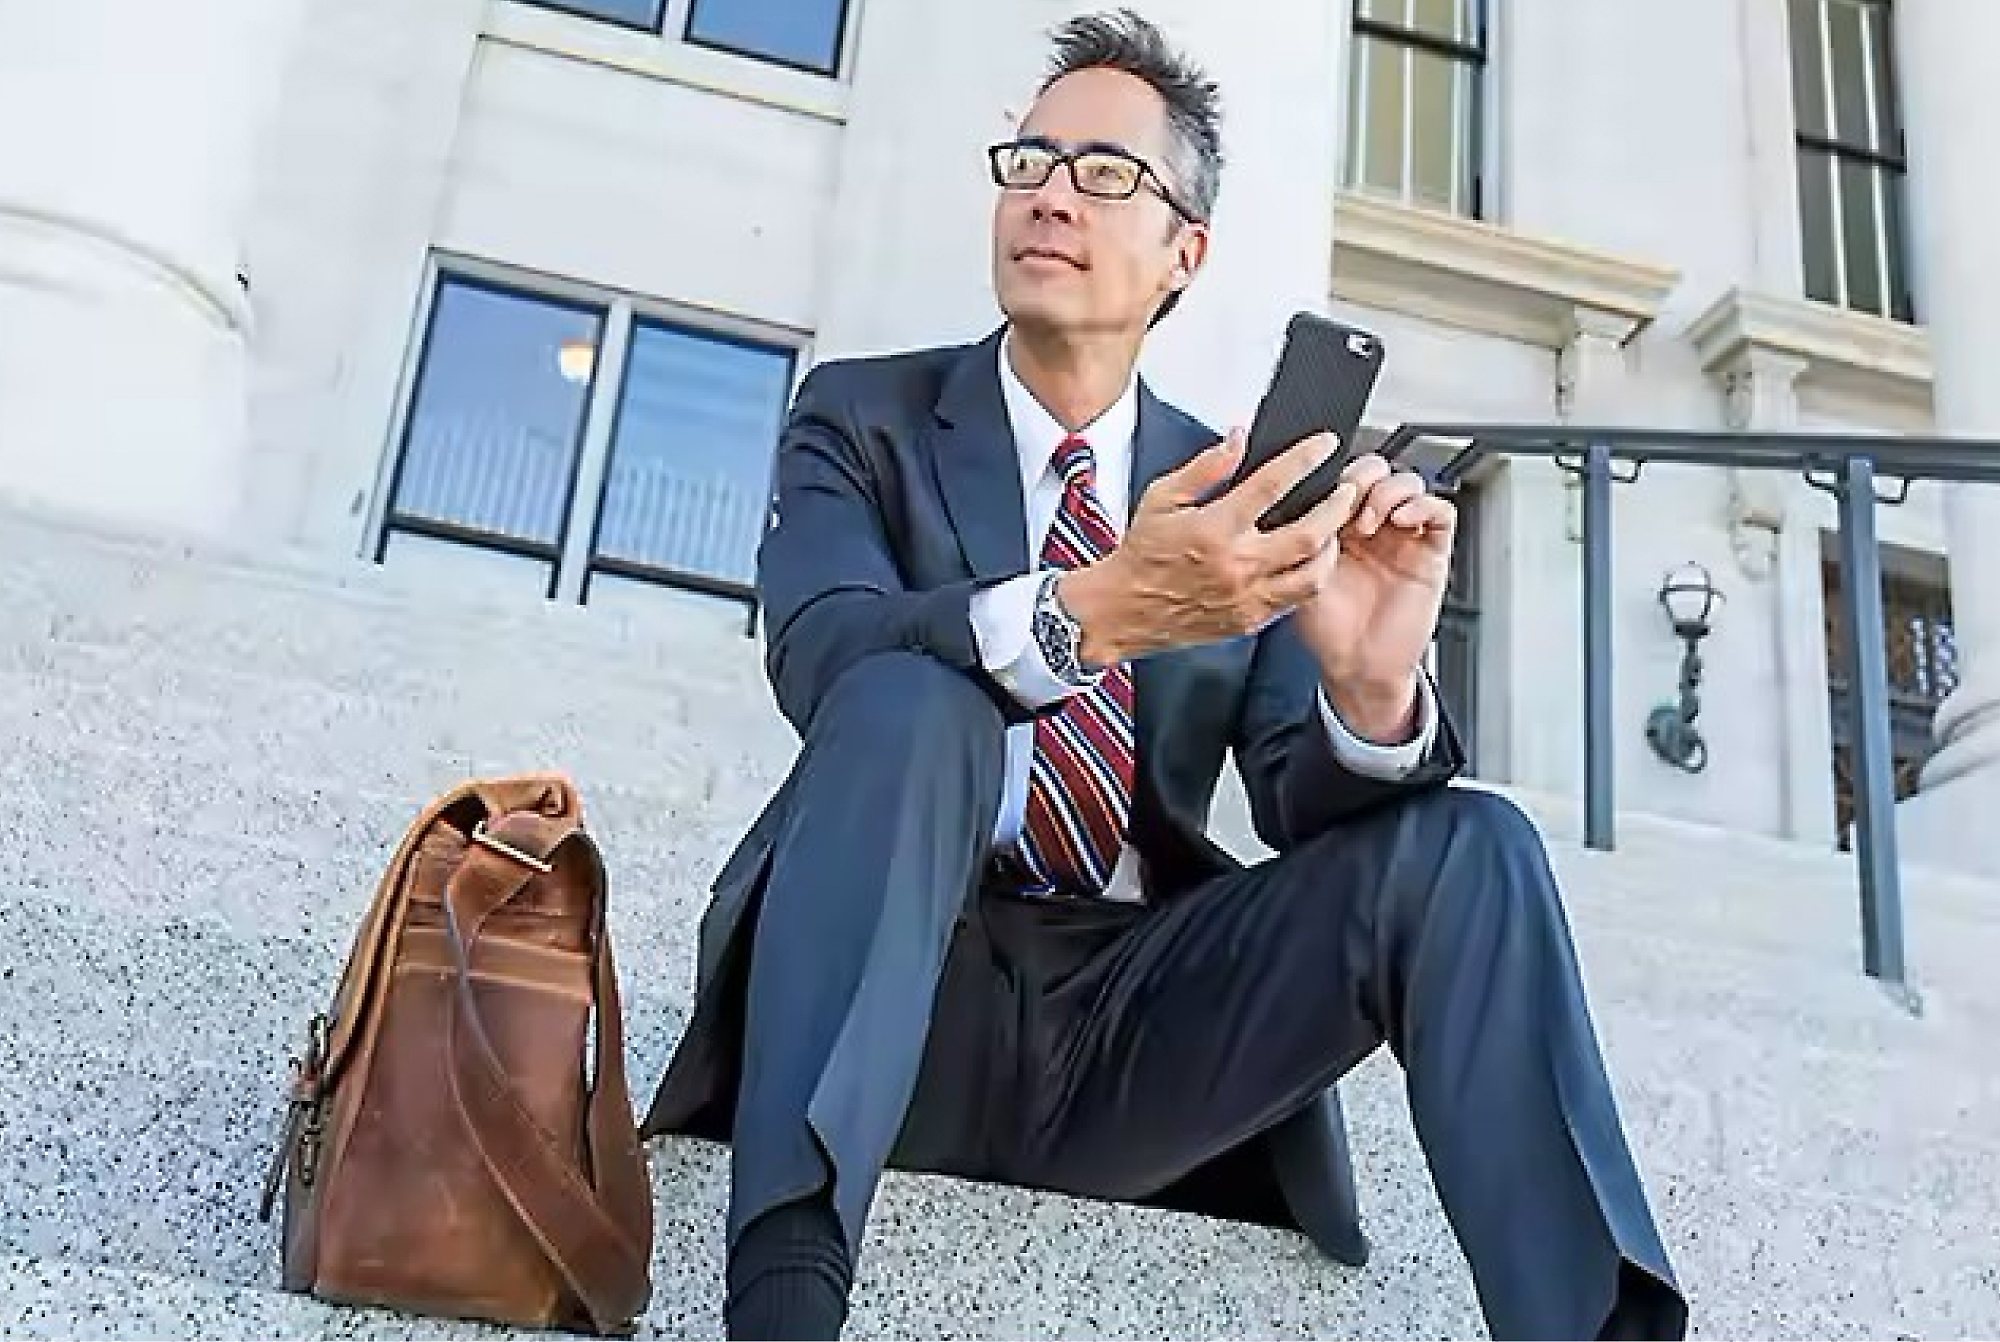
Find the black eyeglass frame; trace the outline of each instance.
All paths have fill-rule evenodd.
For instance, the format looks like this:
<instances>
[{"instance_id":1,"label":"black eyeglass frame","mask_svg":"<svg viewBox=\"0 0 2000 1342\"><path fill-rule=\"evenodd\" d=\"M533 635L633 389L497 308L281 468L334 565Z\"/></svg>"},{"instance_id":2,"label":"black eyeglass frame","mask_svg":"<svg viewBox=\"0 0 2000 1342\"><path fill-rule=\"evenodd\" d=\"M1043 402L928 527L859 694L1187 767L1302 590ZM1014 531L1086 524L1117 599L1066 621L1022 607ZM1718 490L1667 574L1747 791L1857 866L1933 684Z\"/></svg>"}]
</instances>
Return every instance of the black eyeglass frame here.
<instances>
[{"instance_id":1,"label":"black eyeglass frame","mask_svg":"<svg viewBox=\"0 0 2000 1342\"><path fill-rule=\"evenodd\" d=\"M996 185L1006 190L1035 190L1045 184L1058 168L1066 169L1075 191L1095 199L1120 200L1133 198L1142 186L1150 183L1151 190L1187 223L1195 224L1206 223L1202 217L1182 204L1164 178L1149 162L1119 145L1102 142L1089 142L1068 148L1049 138L1029 136L991 144L987 151L990 172ZM1092 156L1106 156L1126 162L1137 169L1131 188L1122 192L1109 192L1086 187L1078 175L1077 164L1080 159ZM1043 150L1051 155L1048 172L1032 184L1008 180L1003 166L1003 156L1023 147Z\"/></svg>"}]
</instances>

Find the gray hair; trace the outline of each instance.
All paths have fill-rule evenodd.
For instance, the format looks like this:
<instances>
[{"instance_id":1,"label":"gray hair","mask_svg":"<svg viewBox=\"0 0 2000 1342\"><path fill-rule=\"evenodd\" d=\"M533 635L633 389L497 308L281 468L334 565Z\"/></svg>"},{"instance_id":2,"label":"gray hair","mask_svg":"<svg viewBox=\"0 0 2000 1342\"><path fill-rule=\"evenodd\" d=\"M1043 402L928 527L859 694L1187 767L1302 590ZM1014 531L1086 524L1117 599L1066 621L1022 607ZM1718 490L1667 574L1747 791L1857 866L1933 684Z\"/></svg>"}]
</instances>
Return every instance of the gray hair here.
<instances>
[{"instance_id":1,"label":"gray hair","mask_svg":"<svg viewBox=\"0 0 2000 1342\"><path fill-rule=\"evenodd\" d=\"M1180 205L1205 222L1211 217L1219 191L1222 165L1220 92L1216 84L1186 55L1176 50L1155 25L1128 8L1072 19L1054 31L1050 67L1042 91L1066 75L1090 68L1111 68L1136 77L1151 87L1165 103L1171 142L1167 170L1172 179L1170 186Z\"/></svg>"}]
</instances>

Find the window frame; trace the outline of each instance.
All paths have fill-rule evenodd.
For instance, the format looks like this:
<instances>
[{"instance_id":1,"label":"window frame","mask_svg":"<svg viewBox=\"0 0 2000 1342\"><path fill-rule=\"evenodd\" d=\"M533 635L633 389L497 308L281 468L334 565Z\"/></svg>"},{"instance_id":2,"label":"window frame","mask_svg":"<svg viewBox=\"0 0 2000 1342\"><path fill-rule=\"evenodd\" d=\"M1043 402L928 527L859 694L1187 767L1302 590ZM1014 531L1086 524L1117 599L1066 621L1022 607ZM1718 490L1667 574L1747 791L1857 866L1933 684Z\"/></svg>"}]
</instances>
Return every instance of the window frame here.
<instances>
[{"instance_id":1,"label":"window frame","mask_svg":"<svg viewBox=\"0 0 2000 1342\"><path fill-rule=\"evenodd\" d=\"M1916 309L1910 270L1910 243L1905 195L1909 175L1894 31L1894 0L1837 0L1880 12L1885 51L1879 61L1884 88L1876 88L1877 58L1869 25L1862 26L1861 78L1865 101L1863 119L1870 127L1881 123L1882 104L1886 99L1891 144L1881 149L1840 136L1835 56L1831 33L1831 6L1836 0L1797 0L1785 8L1787 25L1797 21L1800 3L1810 7L1815 23L1814 40L1822 119L1830 134L1809 131L1798 115L1802 72L1796 67L1797 37L1787 44L1793 95L1795 176L1818 165L1829 170L1827 234L1830 239L1837 297L1818 299L1839 308L1915 325ZM1845 240L1845 210L1840 183L1840 169L1849 163L1866 169L1873 187L1875 259L1884 295L1881 309L1856 304L1851 289ZM1809 289L1812 260L1804 255L1806 199L1795 190L1801 236L1801 283Z\"/></svg>"},{"instance_id":2,"label":"window frame","mask_svg":"<svg viewBox=\"0 0 2000 1342\"><path fill-rule=\"evenodd\" d=\"M1363 13L1364 0L1353 0L1349 37L1350 51L1346 72L1347 130L1343 153L1343 187L1415 208L1441 209L1460 217L1485 221L1490 207L1488 150L1492 115L1493 63L1492 0L1470 0L1474 34L1471 41L1442 36L1417 26L1413 18L1408 25ZM1410 188L1414 81L1405 73L1400 141L1404 157L1400 188L1392 193L1371 184L1364 171L1367 133L1355 111L1365 109L1365 62L1360 59L1364 39L1438 57L1466 70L1471 89L1465 99L1462 127L1453 127L1454 138L1463 137L1463 182L1454 182L1454 193L1462 187L1467 197L1464 208L1441 206L1415 195ZM1415 0L1402 0L1407 9Z\"/></svg>"},{"instance_id":3,"label":"window frame","mask_svg":"<svg viewBox=\"0 0 2000 1342\"><path fill-rule=\"evenodd\" d=\"M695 37L691 32L697 0L666 0L666 10L679 12L679 19L673 30L678 33L678 40L686 45L830 79L844 79L849 69L849 54L854 37L854 23L859 7L859 0L829 0L840 7L836 23L833 59L830 67L754 52L728 43Z\"/></svg>"},{"instance_id":4,"label":"window frame","mask_svg":"<svg viewBox=\"0 0 2000 1342\"><path fill-rule=\"evenodd\" d=\"M425 266L367 514L359 555L372 563L384 564L391 539L398 534L452 542L549 565L545 599L566 604L587 604L593 576L654 583L666 589L743 603L754 628L758 606L755 585L622 560L604 561L596 552L623 392L629 378L632 335L640 322L650 322L709 339L763 350L788 358L780 420L811 365L812 339L808 331L464 254L433 252ZM398 513L395 505L428 357L437 335L436 304L446 285L456 283L518 297L601 313L602 329L579 432L574 444L558 542L555 548L514 537ZM763 527L767 529L774 510L778 441L770 444Z\"/></svg>"},{"instance_id":5,"label":"window frame","mask_svg":"<svg viewBox=\"0 0 2000 1342\"><path fill-rule=\"evenodd\" d=\"M518 4L554 12L576 20L649 36L665 43L700 50L833 81L845 81L850 77L862 0L825 0L839 7L833 59L830 67L763 53L732 44L692 36L695 0L661 0L659 18L650 24L608 16L591 8L588 0L512 0Z\"/></svg>"},{"instance_id":6,"label":"window frame","mask_svg":"<svg viewBox=\"0 0 2000 1342\"><path fill-rule=\"evenodd\" d=\"M742 601L754 609L756 601L755 583L736 583L704 573L603 555L600 546L618 434L625 410L623 389L629 383L637 329L647 324L721 343L786 358L785 399L779 409L780 433L786 410L804 373L805 357L801 344L784 342L740 329L729 330L712 321L695 321L666 305L634 301L628 306L620 340L617 394L611 395L599 476L589 510L589 533L578 562L576 601L587 605L592 579L599 576L652 583L682 591ZM776 505L777 438L773 438L766 480L762 527L767 531Z\"/></svg>"}]
</instances>

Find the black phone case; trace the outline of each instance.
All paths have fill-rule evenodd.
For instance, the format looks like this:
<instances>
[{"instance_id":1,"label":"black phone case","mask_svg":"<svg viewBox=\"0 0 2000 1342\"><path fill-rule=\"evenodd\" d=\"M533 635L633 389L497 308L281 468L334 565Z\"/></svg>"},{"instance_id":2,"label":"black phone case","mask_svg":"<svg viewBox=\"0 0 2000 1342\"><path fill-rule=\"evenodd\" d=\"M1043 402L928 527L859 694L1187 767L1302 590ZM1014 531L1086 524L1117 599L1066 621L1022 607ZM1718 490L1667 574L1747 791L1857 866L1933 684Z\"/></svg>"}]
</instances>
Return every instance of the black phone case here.
<instances>
[{"instance_id":1,"label":"black phone case","mask_svg":"<svg viewBox=\"0 0 2000 1342\"><path fill-rule=\"evenodd\" d=\"M1291 318L1280 359L1252 422L1239 481L1301 439L1327 431L1339 436L1341 448L1260 517L1258 527L1267 531L1302 518L1337 488L1341 472L1356 453L1356 437L1384 359L1384 344L1376 334L1304 312Z\"/></svg>"}]
</instances>

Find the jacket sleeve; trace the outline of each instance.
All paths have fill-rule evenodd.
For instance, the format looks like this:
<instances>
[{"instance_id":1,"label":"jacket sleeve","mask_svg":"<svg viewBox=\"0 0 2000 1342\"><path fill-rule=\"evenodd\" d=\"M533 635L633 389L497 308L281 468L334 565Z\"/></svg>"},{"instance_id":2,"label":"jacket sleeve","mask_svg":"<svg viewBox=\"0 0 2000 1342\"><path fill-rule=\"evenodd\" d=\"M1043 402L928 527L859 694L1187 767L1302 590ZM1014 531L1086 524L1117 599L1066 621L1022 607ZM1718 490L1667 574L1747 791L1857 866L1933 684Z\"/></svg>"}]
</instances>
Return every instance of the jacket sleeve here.
<instances>
[{"instance_id":1,"label":"jacket sleeve","mask_svg":"<svg viewBox=\"0 0 2000 1342\"><path fill-rule=\"evenodd\" d=\"M840 675L870 654L899 649L922 652L978 680L1011 723L1029 715L982 667L970 613L971 598L986 585L968 580L918 592L906 588L887 533L878 464L872 459L838 364L813 369L802 383L782 432L776 456L775 518L760 544L757 582L766 625L766 669L782 713L803 734L821 697Z\"/></svg>"},{"instance_id":2,"label":"jacket sleeve","mask_svg":"<svg viewBox=\"0 0 2000 1342\"><path fill-rule=\"evenodd\" d=\"M1287 619L1273 624L1259 636L1232 745L1259 838L1280 853L1318 836L1332 826L1374 808L1445 784L1464 767L1464 751L1433 684L1427 684L1436 714L1429 744L1418 763L1396 778L1358 770L1343 761L1325 716L1318 665Z\"/></svg>"}]
</instances>

